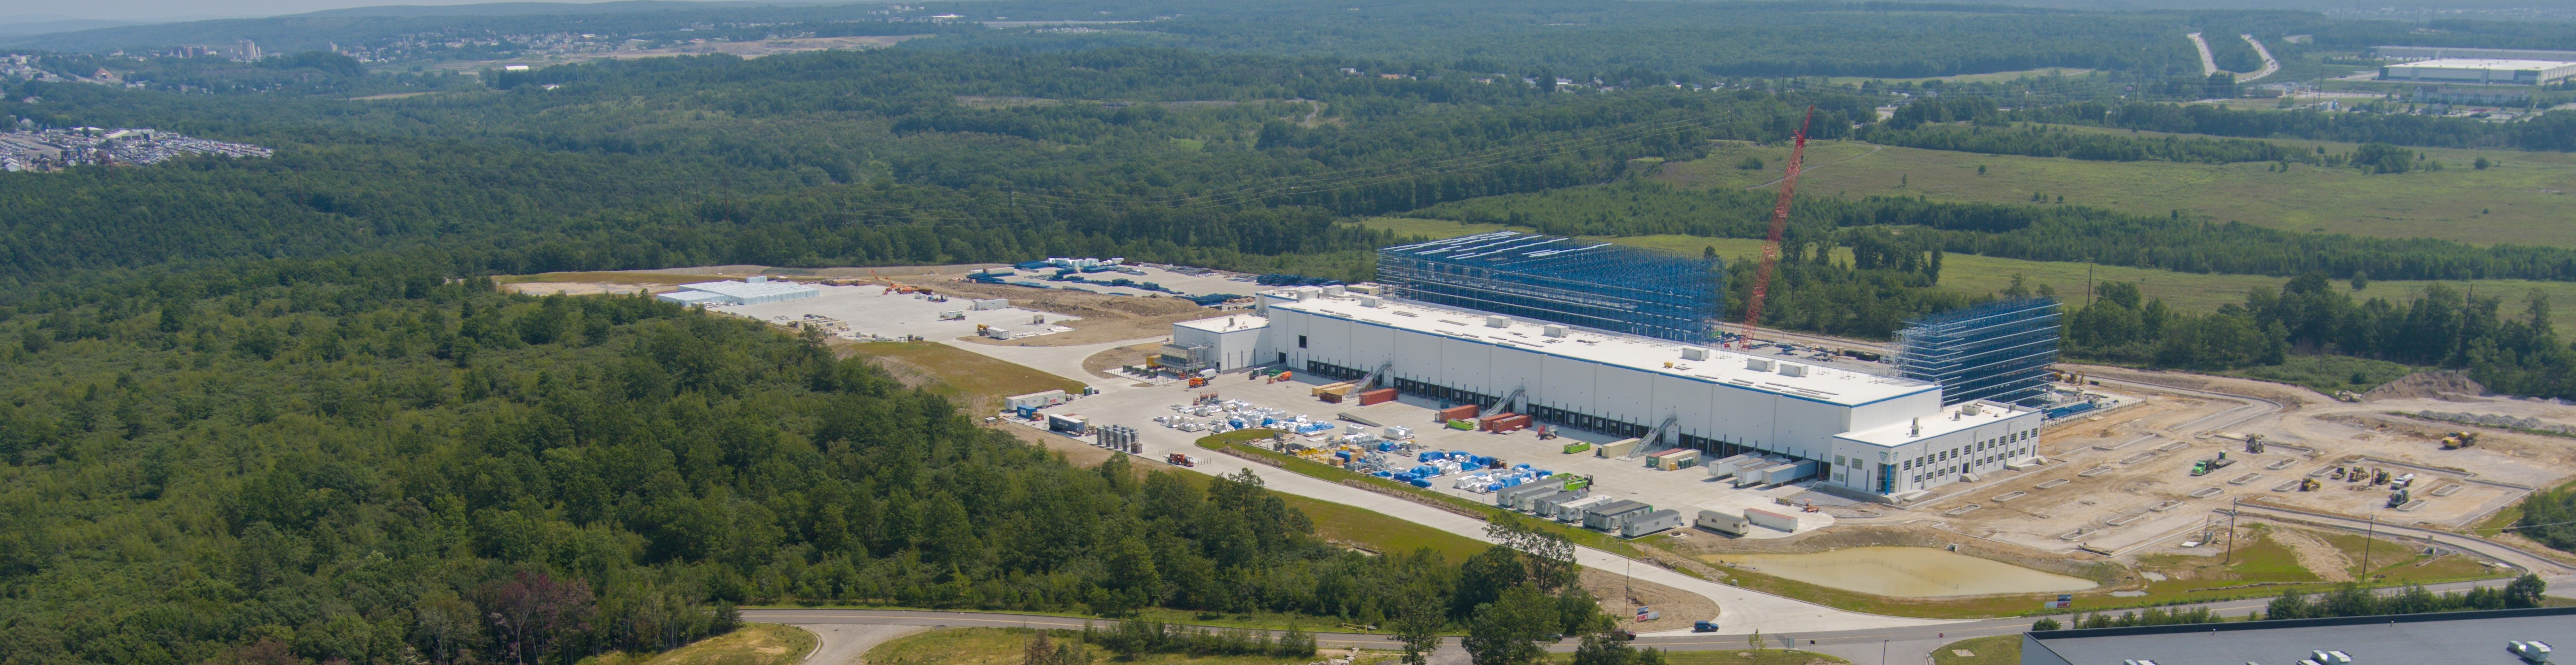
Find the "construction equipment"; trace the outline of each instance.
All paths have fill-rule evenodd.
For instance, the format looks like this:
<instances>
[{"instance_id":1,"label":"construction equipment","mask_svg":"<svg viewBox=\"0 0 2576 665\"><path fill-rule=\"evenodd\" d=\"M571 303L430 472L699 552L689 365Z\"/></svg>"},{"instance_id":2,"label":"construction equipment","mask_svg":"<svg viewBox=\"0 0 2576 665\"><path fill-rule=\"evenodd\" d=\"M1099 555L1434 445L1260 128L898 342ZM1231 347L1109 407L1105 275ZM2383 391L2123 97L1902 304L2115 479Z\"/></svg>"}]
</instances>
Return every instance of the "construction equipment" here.
<instances>
[{"instance_id":1,"label":"construction equipment","mask_svg":"<svg viewBox=\"0 0 2576 665\"><path fill-rule=\"evenodd\" d=\"M1741 332L1734 343L1739 345L1750 343L1760 318L1768 288L1780 253L1780 247L1803 158L1803 153L1814 108L1810 106L1795 137L1793 148L1786 165L1772 221L1756 272L1755 281L1751 288Z\"/></svg>"},{"instance_id":2,"label":"construction equipment","mask_svg":"<svg viewBox=\"0 0 2576 665\"><path fill-rule=\"evenodd\" d=\"M1204 377L1196 376L1190 376L1187 380L1187 387L1192 388L1204 387L1208 384L1208 380Z\"/></svg>"},{"instance_id":3,"label":"construction equipment","mask_svg":"<svg viewBox=\"0 0 2576 665\"><path fill-rule=\"evenodd\" d=\"M2245 438L2245 452L2252 454L2260 454L2264 452L2265 442L2263 435L2259 434L2247 434Z\"/></svg>"},{"instance_id":4,"label":"construction equipment","mask_svg":"<svg viewBox=\"0 0 2576 665\"><path fill-rule=\"evenodd\" d=\"M2369 484L2376 485L2385 484L2390 481L2390 473L2384 468L2375 469L2375 471Z\"/></svg>"},{"instance_id":5,"label":"construction equipment","mask_svg":"<svg viewBox=\"0 0 2576 665\"><path fill-rule=\"evenodd\" d=\"M2475 445L2477 436L2475 432L2459 431L2450 433L2442 439L2442 450L2452 450L2470 447Z\"/></svg>"},{"instance_id":6,"label":"construction equipment","mask_svg":"<svg viewBox=\"0 0 2576 665\"><path fill-rule=\"evenodd\" d=\"M1196 460L1191 456L1181 453L1170 453L1167 458L1168 463L1176 466L1189 467L1194 467Z\"/></svg>"},{"instance_id":7,"label":"construction equipment","mask_svg":"<svg viewBox=\"0 0 2576 665\"><path fill-rule=\"evenodd\" d=\"M2338 466L2333 468L2329 478L2336 480L2343 480L2346 476L2345 467Z\"/></svg>"},{"instance_id":8,"label":"construction equipment","mask_svg":"<svg viewBox=\"0 0 2576 665\"><path fill-rule=\"evenodd\" d=\"M2202 476L2233 464L2235 460L2228 459L2222 450L2215 458L2196 461L2191 471L2192 476Z\"/></svg>"},{"instance_id":9,"label":"construction equipment","mask_svg":"<svg viewBox=\"0 0 2576 665\"><path fill-rule=\"evenodd\" d=\"M2301 481L2298 487L2298 491L2303 492L2315 491L2321 487L2321 482L2314 478L2306 478Z\"/></svg>"},{"instance_id":10,"label":"construction equipment","mask_svg":"<svg viewBox=\"0 0 2576 665\"><path fill-rule=\"evenodd\" d=\"M2410 495L2409 490L2403 489L2399 489L2392 492L2385 506L2391 508L2400 506L2408 502Z\"/></svg>"}]
</instances>

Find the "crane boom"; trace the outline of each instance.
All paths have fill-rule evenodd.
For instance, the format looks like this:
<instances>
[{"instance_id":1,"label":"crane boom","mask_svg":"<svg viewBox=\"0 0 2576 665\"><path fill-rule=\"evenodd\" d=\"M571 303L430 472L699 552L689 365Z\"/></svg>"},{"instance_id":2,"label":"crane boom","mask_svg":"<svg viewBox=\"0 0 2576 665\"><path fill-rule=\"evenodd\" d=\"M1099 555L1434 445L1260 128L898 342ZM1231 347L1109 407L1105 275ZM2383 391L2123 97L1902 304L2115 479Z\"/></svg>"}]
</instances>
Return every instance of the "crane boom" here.
<instances>
[{"instance_id":1,"label":"crane boom","mask_svg":"<svg viewBox=\"0 0 2576 665\"><path fill-rule=\"evenodd\" d=\"M1735 344L1738 349L1750 344L1763 310L1764 302L1778 257L1796 183L1801 170L1804 148L1814 108L1810 105L1795 137L1793 148L1787 163L1773 217L1747 304L1741 332Z\"/></svg>"}]
</instances>

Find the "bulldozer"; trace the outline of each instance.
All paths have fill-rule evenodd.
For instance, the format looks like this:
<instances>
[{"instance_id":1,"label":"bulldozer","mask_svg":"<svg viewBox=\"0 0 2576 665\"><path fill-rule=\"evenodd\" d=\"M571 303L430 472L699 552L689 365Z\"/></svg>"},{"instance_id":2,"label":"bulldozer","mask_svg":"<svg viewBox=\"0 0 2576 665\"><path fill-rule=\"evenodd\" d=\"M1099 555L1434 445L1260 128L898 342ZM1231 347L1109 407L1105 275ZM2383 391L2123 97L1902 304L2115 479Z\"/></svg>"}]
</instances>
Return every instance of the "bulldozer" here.
<instances>
[{"instance_id":1,"label":"bulldozer","mask_svg":"<svg viewBox=\"0 0 2576 665\"><path fill-rule=\"evenodd\" d=\"M2465 431L2458 431L2447 434L2442 440L2441 450L2453 450L2471 447L2475 445L2478 433Z\"/></svg>"},{"instance_id":2,"label":"bulldozer","mask_svg":"<svg viewBox=\"0 0 2576 665\"><path fill-rule=\"evenodd\" d=\"M2303 492L2315 491L2321 487L2321 483L2316 478L2307 478L2302 480L2298 486L2298 491Z\"/></svg>"}]
</instances>

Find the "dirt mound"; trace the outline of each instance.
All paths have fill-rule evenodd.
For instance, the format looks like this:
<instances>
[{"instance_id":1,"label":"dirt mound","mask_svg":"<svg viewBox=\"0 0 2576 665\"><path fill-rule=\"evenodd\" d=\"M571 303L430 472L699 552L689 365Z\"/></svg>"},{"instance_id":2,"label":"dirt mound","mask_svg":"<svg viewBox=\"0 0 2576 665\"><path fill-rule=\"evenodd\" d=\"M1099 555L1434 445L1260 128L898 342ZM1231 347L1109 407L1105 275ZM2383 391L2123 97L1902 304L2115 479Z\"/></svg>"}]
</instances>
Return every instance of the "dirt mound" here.
<instances>
[{"instance_id":1,"label":"dirt mound","mask_svg":"<svg viewBox=\"0 0 2576 665\"><path fill-rule=\"evenodd\" d=\"M2418 399L2425 398L2461 401L2487 394L2487 389L2461 372L2445 370L2422 372L2409 375L2370 390L2360 395L2360 399L2365 402L2389 399Z\"/></svg>"}]
</instances>

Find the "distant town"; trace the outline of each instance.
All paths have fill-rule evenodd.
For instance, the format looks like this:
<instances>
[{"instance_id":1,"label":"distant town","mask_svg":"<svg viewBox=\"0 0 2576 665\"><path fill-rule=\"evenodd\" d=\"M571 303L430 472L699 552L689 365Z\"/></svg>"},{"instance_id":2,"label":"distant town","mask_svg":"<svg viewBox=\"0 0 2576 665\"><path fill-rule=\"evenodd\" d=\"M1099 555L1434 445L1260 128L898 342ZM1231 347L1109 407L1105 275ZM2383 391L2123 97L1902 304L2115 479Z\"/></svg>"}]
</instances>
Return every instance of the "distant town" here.
<instances>
[{"instance_id":1,"label":"distant town","mask_svg":"<svg viewBox=\"0 0 2576 665\"><path fill-rule=\"evenodd\" d=\"M52 171L80 165L147 165L186 155L207 154L231 157L270 157L273 151L260 146L203 139L149 129L108 129L82 127L0 133L0 171Z\"/></svg>"}]
</instances>

